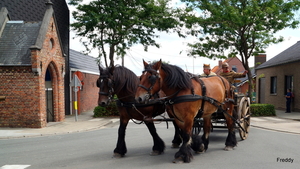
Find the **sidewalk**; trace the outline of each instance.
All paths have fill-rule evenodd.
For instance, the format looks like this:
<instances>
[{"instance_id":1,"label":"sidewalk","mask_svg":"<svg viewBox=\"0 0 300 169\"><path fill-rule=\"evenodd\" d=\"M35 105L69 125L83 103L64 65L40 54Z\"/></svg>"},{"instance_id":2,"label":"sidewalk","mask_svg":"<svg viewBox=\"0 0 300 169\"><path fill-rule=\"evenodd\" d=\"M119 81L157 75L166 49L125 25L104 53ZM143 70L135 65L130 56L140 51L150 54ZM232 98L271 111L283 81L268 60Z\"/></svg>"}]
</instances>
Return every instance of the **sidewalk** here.
<instances>
[{"instance_id":1,"label":"sidewalk","mask_svg":"<svg viewBox=\"0 0 300 169\"><path fill-rule=\"evenodd\" d=\"M78 132L94 130L102 128L108 125L119 121L118 117L97 118L93 118L93 111L82 112L78 117L78 121L75 121L75 115L66 115L65 122L52 122L48 123L46 127L38 129L28 128L0 128L0 139L20 138L27 137L47 136L48 135L64 134ZM300 134L300 112L284 113L284 111L276 110L276 116L268 117L251 117L250 124L251 122L251 127L256 127L271 130L279 131L297 134Z\"/></svg>"},{"instance_id":2,"label":"sidewalk","mask_svg":"<svg viewBox=\"0 0 300 169\"><path fill-rule=\"evenodd\" d=\"M300 134L300 112L285 113L285 111L277 110L276 111L276 116L262 117L251 117L251 126L271 130L284 132L296 134Z\"/></svg>"},{"instance_id":3,"label":"sidewalk","mask_svg":"<svg viewBox=\"0 0 300 169\"><path fill-rule=\"evenodd\" d=\"M76 120L75 115L66 115L65 120L62 122L49 122L46 127L37 129L35 128L12 128L0 127L0 139L18 138L42 136L53 135L72 133L79 132L94 130L102 128L112 123L119 121L119 117L93 118L93 111L82 112L78 117L76 122Z\"/></svg>"}]
</instances>

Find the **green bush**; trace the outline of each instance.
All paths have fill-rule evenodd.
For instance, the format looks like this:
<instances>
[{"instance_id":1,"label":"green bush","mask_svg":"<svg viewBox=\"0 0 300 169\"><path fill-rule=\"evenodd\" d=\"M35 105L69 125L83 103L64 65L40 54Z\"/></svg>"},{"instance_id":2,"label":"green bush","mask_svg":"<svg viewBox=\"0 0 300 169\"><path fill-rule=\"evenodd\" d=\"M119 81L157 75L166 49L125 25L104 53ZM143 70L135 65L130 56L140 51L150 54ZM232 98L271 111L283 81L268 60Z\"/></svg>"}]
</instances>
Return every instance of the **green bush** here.
<instances>
[{"instance_id":1,"label":"green bush","mask_svg":"<svg viewBox=\"0 0 300 169\"><path fill-rule=\"evenodd\" d=\"M98 106L94 108L94 113L93 117L98 117L107 116L107 112L105 107Z\"/></svg>"},{"instance_id":2,"label":"green bush","mask_svg":"<svg viewBox=\"0 0 300 169\"><path fill-rule=\"evenodd\" d=\"M117 116L119 115L117 107L116 102L111 102L113 103L109 103L111 104L105 107L98 106L94 108L94 113L93 117L102 117L113 116Z\"/></svg>"},{"instance_id":3,"label":"green bush","mask_svg":"<svg viewBox=\"0 0 300 169\"><path fill-rule=\"evenodd\" d=\"M251 104L250 106L251 116L255 117L260 116L276 116L275 109L274 105L268 104Z\"/></svg>"}]
</instances>

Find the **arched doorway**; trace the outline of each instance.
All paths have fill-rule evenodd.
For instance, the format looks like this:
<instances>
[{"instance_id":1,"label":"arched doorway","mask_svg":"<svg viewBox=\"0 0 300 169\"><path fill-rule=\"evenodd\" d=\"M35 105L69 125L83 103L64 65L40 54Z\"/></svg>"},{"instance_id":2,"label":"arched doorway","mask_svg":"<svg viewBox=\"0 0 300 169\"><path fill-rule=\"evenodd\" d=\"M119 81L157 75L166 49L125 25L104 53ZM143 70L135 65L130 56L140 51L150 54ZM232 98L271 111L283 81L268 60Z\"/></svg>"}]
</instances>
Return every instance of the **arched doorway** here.
<instances>
[{"instance_id":1,"label":"arched doorway","mask_svg":"<svg viewBox=\"0 0 300 169\"><path fill-rule=\"evenodd\" d=\"M46 109L46 115L47 123L49 122L53 122L54 120L54 116L53 99L53 92L52 79L51 74L49 68L47 68L45 78L45 93Z\"/></svg>"}]
</instances>

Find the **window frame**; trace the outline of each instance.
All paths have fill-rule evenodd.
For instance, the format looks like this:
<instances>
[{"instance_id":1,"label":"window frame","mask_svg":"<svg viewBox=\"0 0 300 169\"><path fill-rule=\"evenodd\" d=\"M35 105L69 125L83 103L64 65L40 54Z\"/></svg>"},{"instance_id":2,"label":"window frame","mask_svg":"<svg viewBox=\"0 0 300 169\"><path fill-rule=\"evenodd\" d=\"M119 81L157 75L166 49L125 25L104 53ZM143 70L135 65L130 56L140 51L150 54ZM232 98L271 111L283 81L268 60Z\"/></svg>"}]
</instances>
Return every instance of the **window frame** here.
<instances>
[{"instance_id":1,"label":"window frame","mask_svg":"<svg viewBox=\"0 0 300 169\"><path fill-rule=\"evenodd\" d=\"M277 85L278 87L277 82L277 76L271 76L270 79L270 94L273 95L277 95Z\"/></svg>"}]
</instances>

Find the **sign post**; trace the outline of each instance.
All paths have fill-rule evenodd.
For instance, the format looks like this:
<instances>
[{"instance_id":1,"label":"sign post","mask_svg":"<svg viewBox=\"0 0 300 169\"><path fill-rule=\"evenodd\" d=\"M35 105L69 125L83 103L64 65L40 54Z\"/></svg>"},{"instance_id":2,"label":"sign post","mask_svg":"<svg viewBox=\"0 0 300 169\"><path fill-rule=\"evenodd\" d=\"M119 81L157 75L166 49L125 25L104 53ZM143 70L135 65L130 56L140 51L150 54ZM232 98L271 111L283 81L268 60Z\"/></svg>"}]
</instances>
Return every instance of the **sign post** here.
<instances>
[{"instance_id":1,"label":"sign post","mask_svg":"<svg viewBox=\"0 0 300 169\"><path fill-rule=\"evenodd\" d=\"M78 121L78 112L77 93L79 90L79 89L82 85L77 75L75 74L74 73L74 77L71 83L71 86L74 86L74 90L75 96L74 101L75 117L75 121Z\"/></svg>"}]
</instances>

